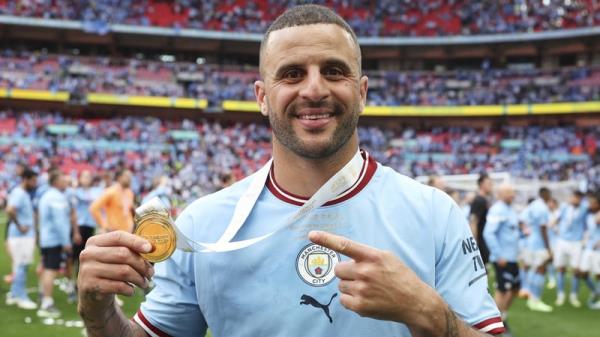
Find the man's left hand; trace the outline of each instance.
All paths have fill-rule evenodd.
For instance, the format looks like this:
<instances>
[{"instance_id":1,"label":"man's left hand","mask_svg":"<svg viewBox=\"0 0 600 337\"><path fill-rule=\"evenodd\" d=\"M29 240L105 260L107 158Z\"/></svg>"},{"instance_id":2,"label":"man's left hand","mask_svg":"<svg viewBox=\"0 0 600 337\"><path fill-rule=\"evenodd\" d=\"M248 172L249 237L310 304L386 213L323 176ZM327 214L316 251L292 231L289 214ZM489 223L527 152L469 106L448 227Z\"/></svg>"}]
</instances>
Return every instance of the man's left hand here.
<instances>
[{"instance_id":1,"label":"man's left hand","mask_svg":"<svg viewBox=\"0 0 600 337\"><path fill-rule=\"evenodd\" d=\"M340 279L339 288L341 294L340 301L343 306L363 316L384 320L401 322L410 326L418 326L424 323L430 309L437 309L442 300L434 290L418 278L416 274L391 252L381 250L361 244L340 236L320 231L311 231L308 238L313 242L347 256L352 259L337 264L335 268L335 275Z\"/></svg>"}]
</instances>

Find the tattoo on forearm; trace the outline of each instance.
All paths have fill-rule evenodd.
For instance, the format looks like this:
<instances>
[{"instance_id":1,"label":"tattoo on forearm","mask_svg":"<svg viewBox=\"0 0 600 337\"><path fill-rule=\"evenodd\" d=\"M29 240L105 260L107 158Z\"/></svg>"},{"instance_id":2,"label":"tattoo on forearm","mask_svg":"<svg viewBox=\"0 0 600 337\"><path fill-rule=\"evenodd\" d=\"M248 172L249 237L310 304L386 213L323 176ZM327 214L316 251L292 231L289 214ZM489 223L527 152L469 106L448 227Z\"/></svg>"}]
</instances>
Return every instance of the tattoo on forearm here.
<instances>
[{"instance_id":1,"label":"tattoo on forearm","mask_svg":"<svg viewBox=\"0 0 600 337\"><path fill-rule=\"evenodd\" d=\"M446 321L446 332L445 337L459 337L459 334L457 322L458 320L456 316L453 311L449 308L447 308L445 313Z\"/></svg>"},{"instance_id":2,"label":"tattoo on forearm","mask_svg":"<svg viewBox=\"0 0 600 337\"><path fill-rule=\"evenodd\" d=\"M104 315L91 314L83 310L79 312L86 326L88 336L93 337L107 336L116 337L147 337L146 332L137 324L127 319L117 307L115 307L113 303L104 313ZM97 286L89 292L85 294L85 299L90 302L98 301L99 300L98 296L100 293L99 287Z\"/></svg>"}]
</instances>

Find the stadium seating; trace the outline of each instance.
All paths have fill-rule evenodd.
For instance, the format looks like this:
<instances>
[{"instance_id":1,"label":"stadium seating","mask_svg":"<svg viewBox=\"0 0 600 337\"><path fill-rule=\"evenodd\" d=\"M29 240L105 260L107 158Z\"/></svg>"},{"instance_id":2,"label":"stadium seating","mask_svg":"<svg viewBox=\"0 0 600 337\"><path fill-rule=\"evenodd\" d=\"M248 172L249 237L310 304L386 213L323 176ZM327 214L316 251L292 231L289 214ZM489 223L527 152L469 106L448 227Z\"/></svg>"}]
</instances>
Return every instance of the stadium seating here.
<instances>
[{"instance_id":1,"label":"stadium seating","mask_svg":"<svg viewBox=\"0 0 600 337\"><path fill-rule=\"evenodd\" d=\"M81 57L3 50L0 54L0 68L5 70L0 75L0 88L38 89L56 91L153 96L202 98L215 102L226 100L254 100L253 82L259 78L258 70L232 66L225 68L214 65L198 65L194 63L168 63L127 59L112 59L104 57ZM369 78L369 92L368 101L369 105L408 106L495 105L595 101L600 100L600 67L578 67L549 70L531 69L490 69L482 65L481 69L438 72L401 72L365 71Z\"/></svg>"},{"instance_id":2,"label":"stadium seating","mask_svg":"<svg viewBox=\"0 0 600 337\"><path fill-rule=\"evenodd\" d=\"M495 1L465 1L443 0L409 1L384 0L375 2L360 0L326 0L317 2L332 7L345 18L360 36L426 36L467 35L528 32L595 26L600 25L600 9L596 0L517 0ZM159 0L128 0L124 1L110 0L84 1L32 1L0 0L0 14L83 21L101 28L108 23L118 23L135 25L173 27L242 32L262 33L274 19L286 8L294 4L306 2L290 0L285 1L263 0L258 1L234 0L209 2L196 0L163 1Z\"/></svg>"}]
</instances>

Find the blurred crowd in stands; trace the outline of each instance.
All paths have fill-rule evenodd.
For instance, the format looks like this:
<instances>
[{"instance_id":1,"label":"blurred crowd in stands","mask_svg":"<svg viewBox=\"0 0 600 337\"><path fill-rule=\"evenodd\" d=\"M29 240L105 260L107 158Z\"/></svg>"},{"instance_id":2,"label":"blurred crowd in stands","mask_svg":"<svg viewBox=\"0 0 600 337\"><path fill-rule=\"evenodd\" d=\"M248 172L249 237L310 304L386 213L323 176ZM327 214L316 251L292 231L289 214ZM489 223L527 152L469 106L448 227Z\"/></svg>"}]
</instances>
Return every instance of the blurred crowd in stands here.
<instances>
[{"instance_id":1,"label":"blurred crowd in stands","mask_svg":"<svg viewBox=\"0 0 600 337\"><path fill-rule=\"evenodd\" d=\"M218 104L223 100L254 100L253 83L259 78L258 69L245 66L224 66L179 62L169 62L101 57L89 57L66 55L49 55L43 52L17 51L6 49L0 52L0 88L37 89L55 91L65 91L83 96L87 93L106 93L120 95L134 95L202 98ZM600 100L600 67L568 67L552 70L543 70L532 68L500 69L491 68L488 61L484 61L478 69L470 69L446 71L364 71L369 78L368 105L431 105L438 106L549 103L554 102L574 102Z\"/></svg>"},{"instance_id":2,"label":"blurred crowd in stands","mask_svg":"<svg viewBox=\"0 0 600 337\"><path fill-rule=\"evenodd\" d=\"M109 24L120 24L244 32L263 33L272 21L288 7L306 2L323 4L333 8L348 21L359 36L434 36L490 34L541 31L596 26L600 24L600 4L595 0L512 0L490 1L430 0L423 1L399 0L368 1L364 0L328 0L322 1L280 0L234 0L216 1L182 0L169 1L159 0L118 0L68 1L0 0L0 14L83 21L88 30L106 34Z\"/></svg>"},{"instance_id":3,"label":"blurred crowd in stands","mask_svg":"<svg viewBox=\"0 0 600 337\"><path fill-rule=\"evenodd\" d=\"M270 156L270 130L266 122L249 124L186 120L170 121L149 117L122 117L106 119L80 119L66 118L56 113L0 111L0 194L4 193L17 182L16 165L23 164L42 173L58 167L76 179L78 172L89 170L101 178L119 168L127 167L134 175L132 188L136 196L143 197L150 189L154 178L166 174L171 180L169 186L175 207L218 189L257 170ZM513 176L554 181L572 180L588 181L589 186L600 186L600 126L585 127L567 126L554 127L540 126L519 127L499 126L495 129L478 129L467 127L436 127L420 130L413 127L404 127L400 123L384 127L364 126L359 128L361 146L380 162L412 177L433 174L444 175L489 172L508 172Z\"/></svg>"}]
</instances>

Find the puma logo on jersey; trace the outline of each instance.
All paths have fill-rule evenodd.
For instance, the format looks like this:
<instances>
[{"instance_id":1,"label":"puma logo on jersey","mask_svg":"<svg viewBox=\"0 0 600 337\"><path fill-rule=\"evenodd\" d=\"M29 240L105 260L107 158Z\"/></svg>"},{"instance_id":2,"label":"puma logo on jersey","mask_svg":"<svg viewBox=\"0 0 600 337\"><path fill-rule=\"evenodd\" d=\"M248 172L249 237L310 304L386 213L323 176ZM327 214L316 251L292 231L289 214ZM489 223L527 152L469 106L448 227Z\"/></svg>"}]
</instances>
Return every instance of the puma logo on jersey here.
<instances>
[{"instance_id":1,"label":"puma logo on jersey","mask_svg":"<svg viewBox=\"0 0 600 337\"><path fill-rule=\"evenodd\" d=\"M329 307L332 302L332 301L337 295L337 293L334 293L331 297L329 303L325 305L318 302L317 300L310 296L305 294L302 295L300 305L310 305L316 308L318 308L322 309L327 317L331 323L333 322L332 318L330 315L329 311Z\"/></svg>"}]
</instances>

